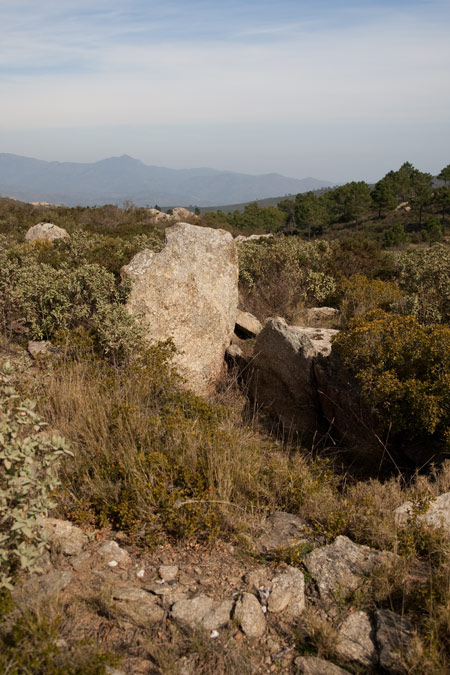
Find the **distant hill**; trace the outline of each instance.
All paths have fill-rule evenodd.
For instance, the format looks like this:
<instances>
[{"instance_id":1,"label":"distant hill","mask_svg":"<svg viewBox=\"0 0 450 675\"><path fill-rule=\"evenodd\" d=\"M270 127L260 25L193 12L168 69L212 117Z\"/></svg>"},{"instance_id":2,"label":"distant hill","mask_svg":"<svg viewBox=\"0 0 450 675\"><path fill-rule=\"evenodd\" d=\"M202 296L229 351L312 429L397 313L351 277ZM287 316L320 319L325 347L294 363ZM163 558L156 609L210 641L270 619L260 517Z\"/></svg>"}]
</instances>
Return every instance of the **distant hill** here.
<instances>
[{"instance_id":1,"label":"distant hill","mask_svg":"<svg viewBox=\"0 0 450 675\"><path fill-rule=\"evenodd\" d=\"M297 179L274 173L254 175L203 168L185 169L179 170L147 165L140 161L126 155L106 159L93 163L50 162L0 152L0 196L11 197L27 202L43 201L70 206L82 205L121 204L128 199L138 206L153 205L196 205L200 207L210 207L217 204L236 204L268 198L274 195L287 195L332 186L330 182L313 178Z\"/></svg>"},{"instance_id":2,"label":"distant hill","mask_svg":"<svg viewBox=\"0 0 450 675\"><path fill-rule=\"evenodd\" d=\"M233 204L200 207L200 213L202 214L211 211L216 211L220 210L226 213L232 213L237 210L243 212L248 205L256 202L260 208L270 206L277 207L278 203L285 199L289 199L293 200L298 192L297 193L287 194L280 196L254 200ZM309 188L306 190L301 190L300 192L313 191L317 196L336 186L330 183L329 187L313 188ZM303 179L306 180L316 180L314 179Z\"/></svg>"}]
</instances>

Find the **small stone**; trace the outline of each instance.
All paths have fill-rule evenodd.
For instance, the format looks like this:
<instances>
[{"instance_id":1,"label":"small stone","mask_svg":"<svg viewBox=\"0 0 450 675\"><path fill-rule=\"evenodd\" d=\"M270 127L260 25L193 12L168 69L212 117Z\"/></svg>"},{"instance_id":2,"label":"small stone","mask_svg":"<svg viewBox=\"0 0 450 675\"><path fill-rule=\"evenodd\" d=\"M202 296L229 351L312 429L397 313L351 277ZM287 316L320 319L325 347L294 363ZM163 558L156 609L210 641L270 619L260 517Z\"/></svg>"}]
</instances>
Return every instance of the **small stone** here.
<instances>
[{"instance_id":1,"label":"small stone","mask_svg":"<svg viewBox=\"0 0 450 675\"><path fill-rule=\"evenodd\" d=\"M248 338L252 338L259 334L262 329L262 325L256 317L250 313L237 309L235 331L238 336L244 339Z\"/></svg>"},{"instance_id":2,"label":"small stone","mask_svg":"<svg viewBox=\"0 0 450 675\"><path fill-rule=\"evenodd\" d=\"M247 636L257 638L262 637L266 629L266 620L260 604L255 596L252 594L244 592L238 600L236 604L234 616L243 631Z\"/></svg>"},{"instance_id":3,"label":"small stone","mask_svg":"<svg viewBox=\"0 0 450 675\"><path fill-rule=\"evenodd\" d=\"M164 610L158 603L158 599L140 588L134 587L127 587L125 586L114 589L113 594L113 599L121 603L121 611L132 618L140 618L153 623L161 621L164 616Z\"/></svg>"},{"instance_id":4,"label":"small stone","mask_svg":"<svg viewBox=\"0 0 450 675\"><path fill-rule=\"evenodd\" d=\"M305 605L304 586L305 588L303 573L297 568L289 566L283 573L276 576L272 582L272 590L268 600L268 608L271 613L284 612L290 618L296 618L303 612Z\"/></svg>"},{"instance_id":5,"label":"small stone","mask_svg":"<svg viewBox=\"0 0 450 675\"><path fill-rule=\"evenodd\" d=\"M348 671L344 670L330 662L316 657L308 656L302 656L296 658L294 663L296 668L295 672L299 675L348 675Z\"/></svg>"},{"instance_id":6,"label":"small stone","mask_svg":"<svg viewBox=\"0 0 450 675\"><path fill-rule=\"evenodd\" d=\"M112 560L107 563L107 565L112 568L113 568L117 567L119 563L115 560Z\"/></svg>"},{"instance_id":7,"label":"small stone","mask_svg":"<svg viewBox=\"0 0 450 675\"><path fill-rule=\"evenodd\" d=\"M122 567L128 567L131 561L129 553L124 549L119 546L114 540L108 540L103 542L98 551L99 555L104 558L107 558L111 561L116 561Z\"/></svg>"},{"instance_id":8,"label":"small stone","mask_svg":"<svg viewBox=\"0 0 450 675\"><path fill-rule=\"evenodd\" d=\"M72 557L70 561L73 568L78 571L87 565L91 560L91 554L87 551L85 551L76 556Z\"/></svg>"},{"instance_id":9,"label":"small stone","mask_svg":"<svg viewBox=\"0 0 450 675\"><path fill-rule=\"evenodd\" d=\"M43 576L39 581L39 586L43 592L50 594L57 594L66 588L72 580L72 572L66 571L54 570Z\"/></svg>"},{"instance_id":10,"label":"small stone","mask_svg":"<svg viewBox=\"0 0 450 675\"><path fill-rule=\"evenodd\" d=\"M113 599L123 601L137 602L142 601L146 601L150 600L155 603L157 600L156 598L144 590L140 588L136 587L116 587L113 592Z\"/></svg>"},{"instance_id":11,"label":"small stone","mask_svg":"<svg viewBox=\"0 0 450 675\"><path fill-rule=\"evenodd\" d=\"M142 579L145 575L145 570L143 569L141 569L136 572L136 574L137 578Z\"/></svg>"},{"instance_id":12,"label":"small stone","mask_svg":"<svg viewBox=\"0 0 450 675\"><path fill-rule=\"evenodd\" d=\"M190 626L200 626L208 631L215 630L225 625L230 619L233 603L232 601L217 602L208 596L201 595L194 598L180 601L175 603L172 607L171 614L174 619Z\"/></svg>"},{"instance_id":13,"label":"small stone","mask_svg":"<svg viewBox=\"0 0 450 675\"><path fill-rule=\"evenodd\" d=\"M166 582L174 581L178 575L179 569L177 566L167 565L161 565L159 568L159 574L162 580Z\"/></svg>"},{"instance_id":14,"label":"small stone","mask_svg":"<svg viewBox=\"0 0 450 675\"><path fill-rule=\"evenodd\" d=\"M38 359L57 358L60 354L60 350L49 341L43 340L41 341L29 341L27 346L27 350L30 355L34 360Z\"/></svg>"},{"instance_id":15,"label":"small stone","mask_svg":"<svg viewBox=\"0 0 450 675\"><path fill-rule=\"evenodd\" d=\"M249 586L251 590L256 591L260 590L268 586L268 581L267 570L263 567L258 568L247 572L244 576L244 582Z\"/></svg>"},{"instance_id":16,"label":"small stone","mask_svg":"<svg viewBox=\"0 0 450 675\"><path fill-rule=\"evenodd\" d=\"M52 518L45 518L43 521L43 529L45 534L48 538L51 545L61 551L64 555L71 556L80 554L84 545L87 541L87 537L81 529L75 526L69 521Z\"/></svg>"},{"instance_id":17,"label":"small stone","mask_svg":"<svg viewBox=\"0 0 450 675\"><path fill-rule=\"evenodd\" d=\"M307 532L307 523L303 519L296 515L284 512L275 512L265 520L263 526L264 532L256 541L256 546L257 550L263 553L269 553L281 548L289 548L307 542L306 536Z\"/></svg>"},{"instance_id":18,"label":"small stone","mask_svg":"<svg viewBox=\"0 0 450 675\"><path fill-rule=\"evenodd\" d=\"M209 636L212 639L217 639L215 638L219 637L219 632L216 630L212 630Z\"/></svg>"}]
</instances>

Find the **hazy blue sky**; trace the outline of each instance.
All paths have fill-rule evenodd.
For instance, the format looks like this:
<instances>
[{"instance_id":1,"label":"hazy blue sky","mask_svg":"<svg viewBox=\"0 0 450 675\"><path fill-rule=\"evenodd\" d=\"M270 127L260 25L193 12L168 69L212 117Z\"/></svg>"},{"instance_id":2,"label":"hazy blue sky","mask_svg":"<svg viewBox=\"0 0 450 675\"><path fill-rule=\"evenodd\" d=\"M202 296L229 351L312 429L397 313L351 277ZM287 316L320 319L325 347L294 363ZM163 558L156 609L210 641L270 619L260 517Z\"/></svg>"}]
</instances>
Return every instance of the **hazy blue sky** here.
<instances>
[{"instance_id":1,"label":"hazy blue sky","mask_svg":"<svg viewBox=\"0 0 450 675\"><path fill-rule=\"evenodd\" d=\"M257 173L275 171L300 178L310 175L338 182L361 178L372 181L408 159L421 169L436 172L450 162L450 0L116 0L0 0L0 150L49 160L90 161L125 153L149 163L177 168L203 166Z\"/></svg>"}]
</instances>

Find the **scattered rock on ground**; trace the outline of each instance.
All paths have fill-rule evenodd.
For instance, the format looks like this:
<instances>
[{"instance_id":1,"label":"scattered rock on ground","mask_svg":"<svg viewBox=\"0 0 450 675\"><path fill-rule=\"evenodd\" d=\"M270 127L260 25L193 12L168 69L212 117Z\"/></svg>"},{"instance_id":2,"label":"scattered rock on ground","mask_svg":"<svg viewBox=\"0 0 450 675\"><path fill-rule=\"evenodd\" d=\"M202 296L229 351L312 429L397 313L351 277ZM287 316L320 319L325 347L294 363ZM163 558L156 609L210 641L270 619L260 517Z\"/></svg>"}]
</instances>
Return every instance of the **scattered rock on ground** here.
<instances>
[{"instance_id":1,"label":"scattered rock on ground","mask_svg":"<svg viewBox=\"0 0 450 675\"><path fill-rule=\"evenodd\" d=\"M303 562L317 584L320 597L325 604L339 603L345 596L354 591L361 585L364 577L372 572L376 564L382 561L389 554L373 550L366 546L356 544L344 536L338 536L332 544L318 548L305 556Z\"/></svg>"},{"instance_id":2,"label":"scattered rock on ground","mask_svg":"<svg viewBox=\"0 0 450 675\"><path fill-rule=\"evenodd\" d=\"M415 631L411 622L389 610L377 610L375 614L376 626L376 640L378 645L380 666L393 675L406 675L409 671L408 662L412 649L412 641L415 635Z\"/></svg>"},{"instance_id":3,"label":"scattered rock on ground","mask_svg":"<svg viewBox=\"0 0 450 675\"><path fill-rule=\"evenodd\" d=\"M116 561L120 567L125 567L129 566L131 560L128 552L124 549L119 546L116 541L111 540L103 542L98 550L98 554L108 562Z\"/></svg>"},{"instance_id":4,"label":"scattered rock on ground","mask_svg":"<svg viewBox=\"0 0 450 675\"><path fill-rule=\"evenodd\" d=\"M296 618L301 614L305 607L305 599L304 592L305 586L303 573L297 568L288 565L287 569L272 579L271 590L268 600L268 611L274 613L283 612L283 617L291 620Z\"/></svg>"},{"instance_id":5,"label":"scattered rock on ground","mask_svg":"<svg viewBox=\"0 0 450 675\"><path fill-rule=\"evenodd\" d=\"M296 515L285 512L275 512L268 517L263 524L264 531L258 538L255 543L257 551L264 553L269 553L281 548L287 548L299 545L308 541L306 535L308 531L308 527L306 521Z\"/></svg>"},{"instance_id":6,"label":"scattered rock on ground","mask_svg":"<svg viewBox=\"0 0 450 675\"><path fill-rule=\"evenodd\" d=\"M296 668L295 672L299 675L345 675L348 671L344 670L332 663L316 657L308 656L302 656L296 658L294 663Z\"/></svg>"},{"instance_id":7,"label":"scattered rock on ground","mask_svg":"<svg viewBox=\"0 0 450 675\"><path fill-rule=\"evenodd\" d=\"M184 623L192 627L196 627L200 626L206 630L212 631L224 626L229 621L233 605L233 601L227 601L219 602L208 596L201 595L194 598L179 601L174 604L171 611L172 618L179 622Z\"/></svg>"},{"instance_id":8,"label":"scattered rock on ground","mask_svg":"<svg viewBox=\"0 0 450 675\"><path fill-rule=\"evenodd\" d=\"M378 662L378 656L375 641L375 632L373 628L368 613L363 611L358 611L349 614L342 624L339 630L337 646L337 653L344 662L355 663L366 668L370 668Z\"/></svg>"},{"instance_id":9,"label":"scattered rock on ground","mask_svg":"<svg viewBox=\"0 0 450 675\"><path fill-rule=\"evenodd\" d=\"M51 223L45 222L41 222L31 227L25 235L25 240L31 242L51 242L58 239L69 237L68 231Z\"/></svg>"},{"instance_id":10,"label":"scattered rock on ground","mask_svg":"<svg viewBox=\"0 0 450 675\"><path fill-rule=\"evenodd\" d=\"M170 565L161 565L158 571L161 579L166 582L172 581L176 579L179 571L178 566Z\"/></svg>"},{"instance_id":11,"label":"scattered rock on ground","mask_svg":"<svg viewBox=\"0 0 450 675\"><path fill-rule=\"evenodd\" d=\"M74 526L71 522L64 520L52 518L45 518L43 522L43 529L51 546L57 548L64 554L70 556L76 556L81 553L84 545L89 539L79 527Z\"/></svg>"},{"instance_id":12,"label":"scattered rock on ground","mask_svg":"<svg viewBox=\"0 0 450 675\"><path fill-rule=\"evenodd\" d=\"M439 495L436 499L431 499L425 512L417 516L418 521L437 528L443 528L450 535L450 492ZM409 500L394 510L396 520L399 525L405 525L413 512L413 505Z\"/></svg>"},{"instance_id":13,"label":"scattered rock on ground","mask_svg":"<svg viewBox=\"0 0 450 675\"><path fill-rule=\"evenodd\" d=\"M166 230L166 244L162 251L153 255L150 264L148 256L142 262L143 269L141 273L135 259L121 271L132 279L132 289L126 306L131 314L142 314L148 328L147 337L150 342L172 338L178 351L174 358L174 362L186 380L189 387L199 394L209 394L222 371L225 351L230 342L234 329L238 298L238 272L236 248L230 233L221 230L180 223ZM132 274L127 273L131 265Z\"/></svg>"},{"instance_id":14,"label":"scattered rock on ground","mask_svg":"<svg viewBox=\"0 0 450 675\"><path fill-rule=\"evenodd\" d=\"M234 617L245 634L250 637L257 638L262 637L266 629L266 621L264 613L260 604L254 594L244 592L236 603Z\"/></svg>"},{"instance_id":15,"label":"scattered rock on ground","mask_svg":"<svg viewBox=\"0 0 450 675\"><path fill-rule=\"evenodd\" d=\"M113 599L121 603L121 608L124 614L128 615L132 618L140 617L145 620L154 623L161 621L165 614L164 610L158 603L158 598L154 596L142 589L137 587L125 587L118 587L113 590Z\"/></svg>"}]
</instances>

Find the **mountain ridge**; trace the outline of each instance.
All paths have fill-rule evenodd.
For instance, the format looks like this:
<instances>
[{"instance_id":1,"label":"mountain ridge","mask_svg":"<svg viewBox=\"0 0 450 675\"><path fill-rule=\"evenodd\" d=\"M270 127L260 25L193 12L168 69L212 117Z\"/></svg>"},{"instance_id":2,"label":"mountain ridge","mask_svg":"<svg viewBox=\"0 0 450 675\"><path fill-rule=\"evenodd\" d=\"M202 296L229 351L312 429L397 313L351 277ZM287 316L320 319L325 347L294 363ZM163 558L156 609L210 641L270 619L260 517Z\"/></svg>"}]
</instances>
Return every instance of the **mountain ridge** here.
<instances>
[{"instance_id":1,"label":"mountain ridge","mask_svg":"<svg viewBox=\"0 0 450 675\"><path fill-rule=\"evenodd\" d=\"M104 203L120 204L128 200L139 206L158 203L162 206L171 206L181 204L207 207L220 203L240 203L271 197L275 194L286 195L332 186L331 182L313 178L296 179L284 176L275 172L263 174L250 174L200 167L189 169L174 169L145 164L141 160L125 155L107 158L90 163L48 161L7 153L0 153L0 195L16 198L25 201L44 201L72 206L92 206Z\"/></svg>"}]
</instances>

